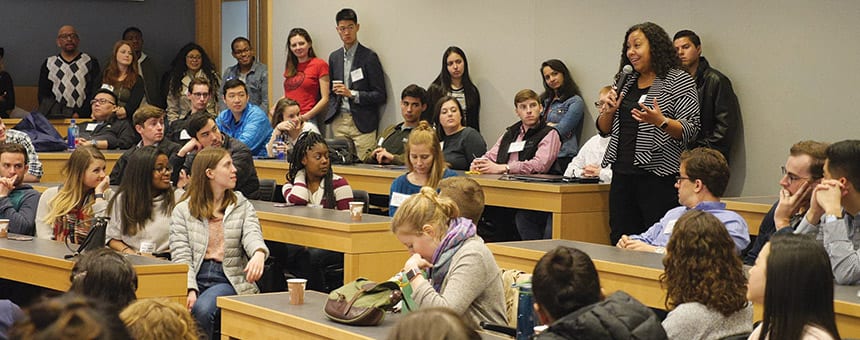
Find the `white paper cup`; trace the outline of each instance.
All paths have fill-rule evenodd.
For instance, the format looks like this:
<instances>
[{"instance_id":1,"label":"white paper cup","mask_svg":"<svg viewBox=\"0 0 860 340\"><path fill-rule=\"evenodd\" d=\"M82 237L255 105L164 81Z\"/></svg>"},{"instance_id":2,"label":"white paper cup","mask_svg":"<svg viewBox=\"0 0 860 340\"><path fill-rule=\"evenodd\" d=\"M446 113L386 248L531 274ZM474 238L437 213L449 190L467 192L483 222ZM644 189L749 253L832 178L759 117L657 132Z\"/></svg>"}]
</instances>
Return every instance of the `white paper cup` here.
<instances>
[{"instance_id":1,"label":"white paper cup","mask_svg":"<svg viewBox=\"0 0 860 340\"><path fill-rule=\"evenodd\" d=\"M0 238L6 238L8 235L8 233L9 219L0 219Z\"/></svg>"},{"instance_id":2,"label":"white paper cup","mask_svg":"<svg viewBox=\"0 0 860 340\"><path fill-rule=\"evenodd\" d=\"M290 296L290 304L295 305L300 305L304 303L304 295L307 279L294 278L296 279L288 279L287 283Z\"/></svg>"},{"instance_id":3,"label":"white paper cup","mask_svg":"<svg viewBox=\"0 0 860 340\"><path fill-rule=\"evenodd\" d=\"M361 221L362 217L363 210L364 204L363 202L350 202L349 205L349 210L351 218L354 221Z\"/></svg>"}]
</instances>

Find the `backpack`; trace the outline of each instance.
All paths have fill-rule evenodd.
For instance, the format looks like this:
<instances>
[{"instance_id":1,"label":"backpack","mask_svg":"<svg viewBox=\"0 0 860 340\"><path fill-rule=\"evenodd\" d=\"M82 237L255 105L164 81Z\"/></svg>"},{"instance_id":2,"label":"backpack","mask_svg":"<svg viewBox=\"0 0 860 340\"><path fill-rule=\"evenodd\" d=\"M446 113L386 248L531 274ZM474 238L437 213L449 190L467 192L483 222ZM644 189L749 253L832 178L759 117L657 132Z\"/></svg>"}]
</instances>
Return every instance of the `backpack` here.
<instances>
[{"instance_id":1,"label":"backpack","mask_svg":"<svg viewBox=\"0 0 860 340\"><path fill-rule=\"evenodd\" d=\"M14 129L26 133L30 138L36 152L66 151L67 147L67 143L59 134L48 119L42 114L38 112L32 112L26 116L16 125Z\"/></svg>"},{"instance_id":2,"label":"backpack","mask_svg":"<svg viewBox=\"0 0 860 340\"><path fill-rule=\"evenodd\" d=\"M355 163L360 162L357 156L355 144L351 139L344 137L337 137L332 139L326 139L326 142L329 149L329 154L331 164L348 165Z\"/></svg>"}]
</instances>

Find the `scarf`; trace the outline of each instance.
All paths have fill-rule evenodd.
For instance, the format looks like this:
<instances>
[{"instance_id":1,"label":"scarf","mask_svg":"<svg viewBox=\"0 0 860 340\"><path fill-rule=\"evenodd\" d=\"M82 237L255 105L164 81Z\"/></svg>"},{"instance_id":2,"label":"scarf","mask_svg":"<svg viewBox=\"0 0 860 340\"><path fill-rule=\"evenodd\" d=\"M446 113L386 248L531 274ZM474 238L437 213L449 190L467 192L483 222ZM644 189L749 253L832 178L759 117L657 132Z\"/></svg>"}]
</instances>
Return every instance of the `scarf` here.
<instances>
[{"instance_id":1,"label":"scarf","mask_svg":"<svg viewBox=\"0 0 860 340\"><path fill-rule=\"evenodd\" d=\"M448 273L452 258L461 247L466 240L476 235L476 227L469 218L456 218L451 220L448 230L434 254L432 258L433 267L429 269L432 285L435 291L441 292L441 287L444 280Z\"/></svg>"}]
</instances>

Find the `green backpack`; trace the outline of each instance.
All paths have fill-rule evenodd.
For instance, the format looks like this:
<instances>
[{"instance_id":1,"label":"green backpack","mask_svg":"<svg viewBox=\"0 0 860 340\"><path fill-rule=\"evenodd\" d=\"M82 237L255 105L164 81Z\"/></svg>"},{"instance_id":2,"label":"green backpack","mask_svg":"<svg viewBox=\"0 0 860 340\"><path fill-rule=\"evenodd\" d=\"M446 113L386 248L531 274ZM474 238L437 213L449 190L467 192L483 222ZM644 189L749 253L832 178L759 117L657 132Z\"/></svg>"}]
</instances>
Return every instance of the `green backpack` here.
<instances>
[{"instance_id":1,"label":"green backpack","mask_svg":"<svg viewBox=\"0 0 860 340\"><path fill-rule=\"evenodd\" d=\"M367 326L377 325L381 323L387 310L391 310L402 299L403 294L397 282L389 281L378 283L363 278L359 278L331 292L325 305L324 311L327 317L336 322L352 325Z\"/></svg>"}]
</instances>

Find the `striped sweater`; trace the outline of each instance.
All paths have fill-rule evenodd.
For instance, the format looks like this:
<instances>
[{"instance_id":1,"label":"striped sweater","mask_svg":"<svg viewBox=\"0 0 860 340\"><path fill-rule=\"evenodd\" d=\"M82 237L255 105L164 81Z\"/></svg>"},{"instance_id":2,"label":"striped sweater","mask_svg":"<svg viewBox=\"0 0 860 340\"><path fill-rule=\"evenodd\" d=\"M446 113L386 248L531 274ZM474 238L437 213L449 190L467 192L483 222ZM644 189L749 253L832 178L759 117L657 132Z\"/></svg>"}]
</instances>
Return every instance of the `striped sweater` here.
<instances>
[{"instance_id":1,"label":"striped sweater","mask_svg":"<svg viewBox=\"0 0 860 340\"><path fill-rule=\"evenodd\" d=\"M283 189L283 194L287 202L296 205L309 205L307 204L321 205L324 194L325 184L322 180L319 188L316 192L312 193L308 190L306 182L306 174L304 169L298 171L292 184L288 183L284 184ZM333 184L336 203L336 210L345 210L349 209L349 204L353 199L353 192L346 179L333 173L333 179L332 184Z\"/></svg>"},{"instance_id":2,"label":"striped sweater","mask_svg":"<svg viewBox=\"0 0 860 340\"><path fill-rule=\"evenodd\" d=\"M680 155L687 145L694 140L700 129L700 112L696 87L690 75L680 69L671 69L664 78L656 78L649 90L644 104L651 108L655 97L664 116L677 121L681 124L683 130L681 139L675 139L655 125L647 123L640 123L635 145L634 165L644 170L659 176L668 176L678 172ZM620 122L619 115L624 113L616 111L610 132L611 138L602 164L602 168L614 163L617 159L620 130ZM635 72L622 87L622 94L626 94L630 88L636 84L639 74Z\"/></svg>"}]
</instances>

